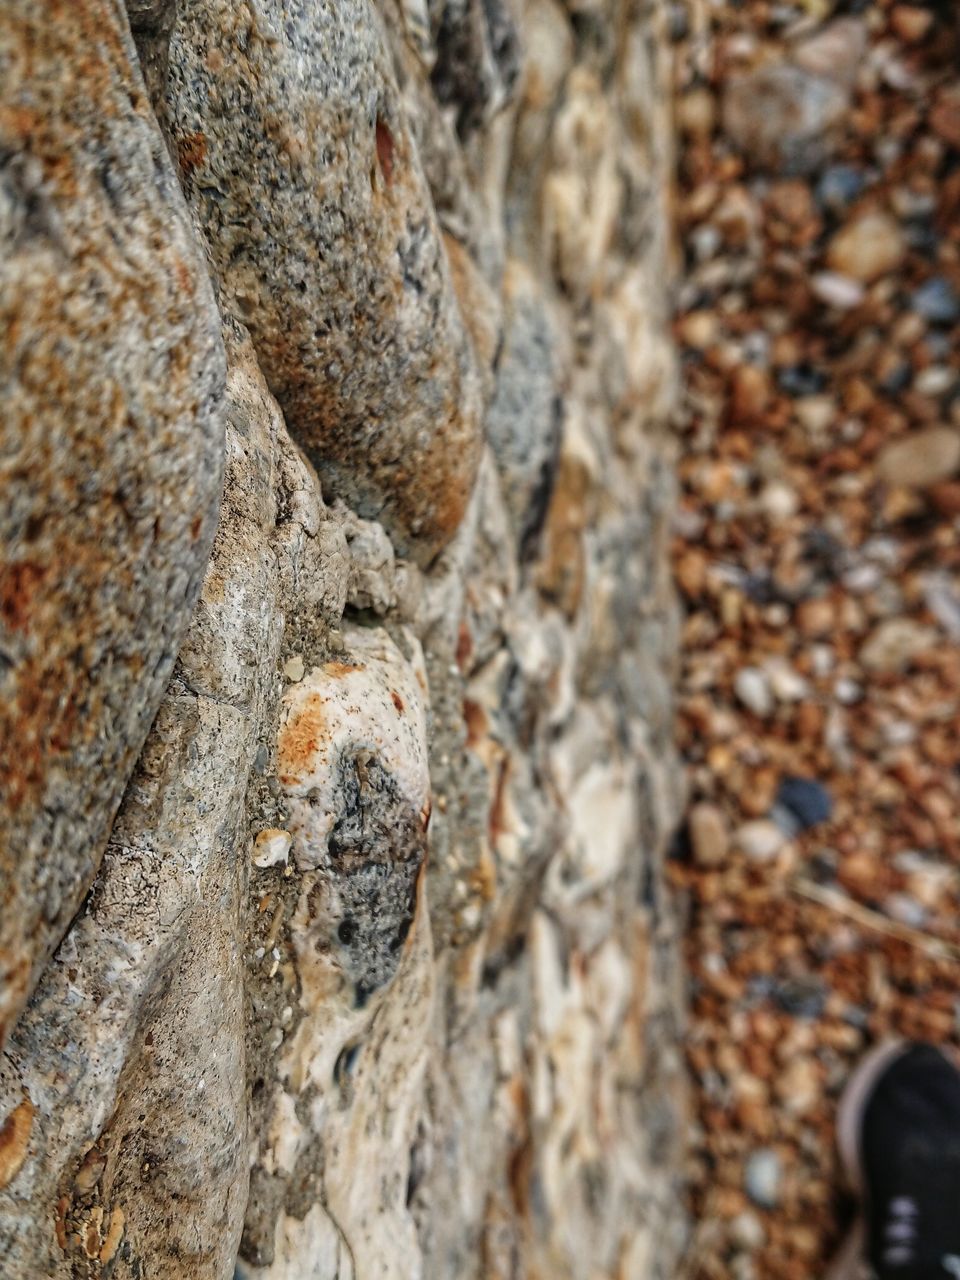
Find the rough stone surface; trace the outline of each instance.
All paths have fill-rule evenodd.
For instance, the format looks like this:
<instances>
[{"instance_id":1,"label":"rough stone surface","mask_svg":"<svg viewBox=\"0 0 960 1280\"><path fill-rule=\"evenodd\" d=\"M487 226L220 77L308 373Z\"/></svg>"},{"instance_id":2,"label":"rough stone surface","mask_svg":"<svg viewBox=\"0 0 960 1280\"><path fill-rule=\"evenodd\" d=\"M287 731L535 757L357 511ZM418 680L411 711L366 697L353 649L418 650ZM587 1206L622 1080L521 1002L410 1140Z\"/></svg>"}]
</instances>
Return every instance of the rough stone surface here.
<instances>
[{"instance_id":1,"label":"rough stone surface","mask_svg":"<svg viewBox=\"0 0 960 1280\"><path fill-rule=\"evenodd\" d=\"M11 1279L309 1280L673 1277L687 1230L678 1186L686 1122L676 925L661 866L683 793L672 745L677 616L666 564L674 497L670 434L675 374L668 332L669 80L656 7L603 0L584 14L548 1L383 5L347 0L314 4L183 2L128 6L149 85L195 224L157 204L154 255L182 237L192 271L205 251L223 326L191 399L196 419L227 351L224 501L187 632L163 631L186 612L159 560L144 571L166 612L144 614L149 636L164 635L156 714L117 815L94 795L108 849L93 883L12 1031L0 1067L0 1272ZM194 466L169 494L151 472L148 495L213 510ZM49 635L88 625L112 561ZM148 344L132 320L118 336L151 354L176 307L167 297ZM96 455L90 521L107 509L108 461ZM102 387L103 356L76 371L77 395ZM198 332L212 311L207 291L187 311ZM122 383L116 401L132 413L143 390ZM90 141L60 137L71 164ZM134 276L155 290L147 257Z\"/></svg>"},{"instance_id":2,"label":"rough stone surface","mask_svg":"<svg viewBox=\"0 0 960 1280\"><path fill-rule=\"evenodd\" d=\"M91 883L130 771L153 719L197 594L214 530L221 484L223 359L218 321L203 261L139 73L130 34L112 4L86 0L76 4L5 4L0 15L0 180L0 487L0 871L3 887L0 927L0 1043Z\"/></svg>"},{"instance_id":3,"label":"rough stone surface","mask_svg":"<svg viewBox=\"0 0 960 1280\"><path fill-rule=\"evenodd\" d=\"M479 457L480 388L473 350L460 310L440 232L398 90L380 18L370 0L325 0L315 5L235 5L232 0L193 0L182 6L172 34L163 116L177 154L184 187L204 231L225 304L248 324L263 370L295 437L319 468L326 491L385 524L401 549L427 561L451 538L464 514Z\"/></svg>"}]
</instances>

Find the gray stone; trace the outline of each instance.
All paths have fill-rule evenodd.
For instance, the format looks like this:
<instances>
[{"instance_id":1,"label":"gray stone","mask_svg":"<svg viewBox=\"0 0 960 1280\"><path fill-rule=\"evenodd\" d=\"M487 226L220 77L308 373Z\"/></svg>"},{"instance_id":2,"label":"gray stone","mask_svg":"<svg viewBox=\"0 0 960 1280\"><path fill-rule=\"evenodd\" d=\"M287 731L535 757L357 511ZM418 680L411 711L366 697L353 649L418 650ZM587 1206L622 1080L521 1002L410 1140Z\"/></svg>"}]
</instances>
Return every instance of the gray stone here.
<instances>
[{"instance_id":1,"label":"gray stone","mask_svg":"<svg viewBox=\"0 0 960 1280\"><path fill-rule=\"evenodd\" d=\"M849 91L845 86L788 63L776 63L731 76L726 85L722 111L723 127L731 140L757 167L803 173L811 172L829 153L832 139L844 117L849 101Z\"/></svg>"},{"instance_id":2,"label":"gray stone","mask_svg":"<svg viewBox=\"0 0 960 1280\"><path fill-rule=\"evenodd\" d=\"M329 0L288 9L277 0L239 9L231 0L196 0L183 9L173 30L164 118L178 156L184 188L206 237L225 306L248 326L262 366L294 437L318 467L327 496L343 498L364 517L381 521L400 550L426 563L448 542L463 517L479 461L480 388L473 349L461 318L446 255L392 69L379 17L369 0Z\"/></svg>"},{"instance_id":3,"label":"gray stone","mask_svg":"<svg viewBox=\"0 0 960 1280\"><path fill-rule=\"evenodd\" d=\"M748 1194L755 1204L766 1209L774 1209L778 1203L782 1173L782 1162L777 1152L769 1148L763 1148L752 1153L748 1158L745 1170L745 1186Z\"/></svg>"},{"instance_id":4,"label":"gray stone","mask_svg":"<svg viewBox=\"0 0 960 1280\"><path fill-rule=\"evenodd\" d=\"M245 1014L239 922L248 869L237 851L245 826L244 801L261 723L276 699L278 577L274 550L279 414L267 397L248 342L228 331L232 357L228 383L225 502L200 601L174 675L125 796L96 885L15 1029L0 1074L0 1112L25 1095L35 1109L28 1158L0 1197L0 1253L10 1280L72 1277L104 1249L112 1226L121 1232L111 1251L123 1250L113 1273L133 1277L139 1266L166 1280L186 1274L205 1280L228 1275L237 1249L248 1192L244 1043L235 1033Z\"/></svg>"},{"instance_id":5,"label":"gray stone","mask_svg":"<svg viewBox=\"0 0 960 1280\"><path fill-rule=\"evenodd\" d=\"M443 105L455 105L457 132L464 137L494 115L509 99L520 72L520 55L518 34L509 6L502 0L444 0L439 7L436 42L436 56L431 78L435 94Z\"/></svg>"},{"instance_id":6,"label":"gray stone","mask_svg":"<svg viewBox=\"0 0 960 1280\"><path fill-rule=\"evenodd\" d=\"M949 280L941 276L936 276L925 282L913 292L911 300L913 309L929 321L939 324L951 324L960 316L960 299Z\"/></svg>"},{"instance_id":7,"label":"gray stone","mask_svg":"<svg viewBox=\"0 0 960 1280\"><path fill-rule=\"evenodd\" d=\"M548 313L531 274L519 261L509 262L504 281L505 302L502 346L496 372L496 389L486 417L486 433L503 481L506 499L521 547L528 551L544 519L558 461L561 415L553 331Z\"/></svg>"},{"instance_id":8,"label":"gray stone","mask_svg":"<svg viewBox=\"0 0 960 1280\"><path fill-rule=\"evenodd\" d=\"M5 409L0 426L0 664L0 852L4 905L0 927L0 1041L92 881L126 782L156 710L197 595L214 531L221 483L223 362L218 320L203 263L140 77L130 36L112 3L60 6L55 16L26 1L6 4L0 17L0 391Z\"/></svg>"}]
</instances>

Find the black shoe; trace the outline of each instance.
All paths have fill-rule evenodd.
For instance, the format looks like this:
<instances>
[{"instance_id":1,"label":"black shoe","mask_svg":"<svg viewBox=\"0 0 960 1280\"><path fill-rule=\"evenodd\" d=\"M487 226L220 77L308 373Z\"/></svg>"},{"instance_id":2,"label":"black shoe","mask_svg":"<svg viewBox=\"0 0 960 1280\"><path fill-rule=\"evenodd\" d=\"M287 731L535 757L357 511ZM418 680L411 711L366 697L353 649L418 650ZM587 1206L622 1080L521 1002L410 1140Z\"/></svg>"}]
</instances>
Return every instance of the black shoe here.
<instances>
[{"instance_id":1,"label":"black shoe","mask_svg":"<svg viewBox=\"0 0 960 1280\"><path fill-rule=\"evenodd\" d=\"M838 1116L838 1145L849 1179L862 1200L864 1220L832 1270L830 1280L845 1280L872 1275L878 1280L960 1280L960 1071L934 1046L900 1041L880 1045L858 1066L841 1100Z\"/></svg>"}]
</instances>

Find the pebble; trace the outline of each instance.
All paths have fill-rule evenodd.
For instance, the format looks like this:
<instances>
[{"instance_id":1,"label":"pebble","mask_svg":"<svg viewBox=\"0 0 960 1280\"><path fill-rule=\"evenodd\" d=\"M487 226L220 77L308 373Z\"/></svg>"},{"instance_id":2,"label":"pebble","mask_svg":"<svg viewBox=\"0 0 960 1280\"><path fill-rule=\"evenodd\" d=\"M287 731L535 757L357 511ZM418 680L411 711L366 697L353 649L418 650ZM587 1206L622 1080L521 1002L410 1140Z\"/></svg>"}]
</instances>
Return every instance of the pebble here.
<instances>
[{"instance_id":1,"label":"pebble","mask_svg":"<svg viewBox=\"0 0 960 1280\"><path fill-rule=\"evenodd\" d=\"M896 5L890 15L891 28L899 38L909 44L919 43L927 36L932 25L934 16L931 10L911 5Z\"/></svg>"},{"instance_id":2,"label":"pebble","mask_svg":"<svg viewBox=\"0 0 960 1280\"><path fill-rule=\"evenodd\" d=\"M839 310L851 310L861 305L866 295L863 285L847 276L834 271L822 271L814 274L811 280L811 287L815 297L822 302Z\"/></svg>"},{"instance_id":3,"label":"pebble","mask_svg":"<svg viewBox=\"0 0 960 1280\"><path fill-rule=\"evenodd\" d=\"M689 835L694 858L698 865L709 868L721 865L725 860L730 844L729 828L723 811L714 805L704 802L693 806L689 815Z\"/></svg>"},{"instance_id":4,"label":"pebble","mask_svg":"<svg viewBox=\"0 0 960 1280\"><path fill-rule=\"evenodd\" d=\"M833 808L832 800L828 789L816 780L794 776L782 778L776 794L776 803L791 814L801 831L830 820Z\"/></svg>"},{"instance_id":5,"label":"pebble","mask_svg":"<svg viewBox=\"0 0 960 1280\"><path fill-rule=\"evenodd\" d=\"M930 322L946 324L955 322L960 316L960 299L947 278L936 276L927 281L913 292L911 299L912 308Z\"/></svg>"},{"instance_id":6,"label":"pebble","mask_svg":"<svg viewBox=\"0 0 960 1280\"><path fill-rule=\"evenodd\" d=\"M925 488L950 478L960 467L960 431L946 426L934 425L915 431L884 446L877 458L876 466L877 476L887 484L908 488Z\"/></svg>"},{"instance_id":7,"label":"pebble","mask_svg":"<svg viewBox=\"0 0 960 1280\"><path fill-rule=\"evenodd\" d=\"M806 397L814 395L822 390L825 382L823 374L819 371L806 364L799 364L779 370L777 377L778 384L787 395L799 397Z\"/></svg>"},{"instance_id":8,"label":"pebble","mask_svg":"<svg viewBox=\"0 0 960 1280\"><path fill-rule=\"evenodd\" d=\"M860 701L863 695L863 688L858 682L848 677L840 677L834 683L834 694L838 702L843 706L853 705Z\"/></svg>"},{"instance_id":9,"label":"pebble","mask_svg":"<svg viewBox=\"0 0 960 1280\"><path fill-rule=\"evenodd\" d=\"M745 1170L745 1188L751 1200L760 1207L773 1210L778 1204L782 1174L782 1164L780 1156L774 1149L762 1148L749 1155Z\"/></svg>"},{"instance_id":10,"label":"pebble","mask_svg":"<svg viewBox=\"0 0 960 1280\"><path fill-rule=\"evenodd\" d=\"M833 133L842 120L849 98L847 89L819 75L785 63L764 65L750 72L729 77L724 94L722 120L724 131L731 140L754 164L780 171L809 172L829 150Z\"/></svg>"},{"instance_id":11,"label":"pebble","mask_svg":"<svg viewBox=\"0 0 960 1280\"><path fill-rule=\"evenodd\" d=\"M292 682L296 683L303 679L305 672L305 664L301 655L296 655L287 660L283 667L284 675Z\"/></svg>"},{"instance_id":12,"label":"pebble","mask_svg":"<svg viewBox=\"0 0 960 1280\"><path fill-rule=\"evenodd\" d=\"M759 506L768 517L776 521L784 521L796 514L799 504L798 496L795 490L789 486L780 482L772 482L764 487L759 496Z\"/></svg>"},{"instance_id":13,"label":"pebble","mask_svg":"<svg viewBox=\"0 0 960 1280\"><path fill-rule=\"evenodd\" d=\"M891 673L905 670L917 655L931 649L936 642L936 634L931 628L907 618L894 617L885 620L876 627L860 649L859 660L867 670L877 673Z\"/></svg>"},{"instance_id":14,"label":"pebble","mask_svg":"<svg viewBox=\"0 0 960 1280\"><path fill-rule=\"evenodd\" d=\"M774 708L774 700L767 675L762 669L750 666L739 669L734 678L734 691L737 698L750 712L764 719L771 714Z\"/></svg>"},{"instance_id":15,"label":"pebble","mask_svg":"<svg viewBox=\"0 0 960 1280\"><path fill-rule=\"evenodd\" d=\"M253 841L253 855L252 859L254 866L261 869L285 862L292 844L292 837L289 831L279 829L270 829L260 830Z\"/></svg>"},{"instance_id":16,"label":"pebble","mask_svg":"<svg viewBox=\"0 0 960 1280\"><path fill-rule=\"evenodd\" d=\"M850 165L835 165L825 169L816 187L816 195L819 203L834 212L839 212L856 199L863 191L866 181L862 171Z\"/></svg>"},{"instance_id":17,"label":"pebble","mask_svg":"<svg viewBox=\"0 0 960 1280\"><path fill-rule=\"evenodd\" d=\"M820 1088L818 1075L814 1062L808 1057L795 1057L777 1078L774 1086L776 1095L786 1110L795 1114L804 1114L814 1106L819 1096Z\"/></svg>"},{"instance_id":18,"label":"pebble","mask_svg":"<svg viewBox=\"0 0 960 1280\"><path fill-rule=\"evenodd\" d=\"M772 692L777 701L784 703L798 702L809 695L809 683L784 658L770 658L765 663L764 668Z\"/></svg>"},{"instance_id":19,"label":"pebble","mask_svg":"<svg viewBox=\"0 0 960 1280\"><path fill-rule=\"evenodd\" d=\"M922 904L907 893L894 893L889 895L884 899L883 906L884 913L892 919L911 928L922 929L928 920L928 911Z\"/></svg>"},{"instance_id":20,"label":"pebble","mask_svg":"<svg viewBox=\"0 0 960 1280\"><path fill-rule=\"evenodd\" d=\"M747 822L738 827L734 835L734 843L749 860L758 863L766 863L772 861L781 850L786 842L786 835L775 822L769 819L755 819Z\"/></svg>"},{"instance_id":21,"label":"pebble","mask_svg":"<svg viewBox=\"0 0 960 1280\"><path fill-rule=\"evenodd\" d=\"M896 269L903 260L906 246L898 223L887 214L876 212L866 214L853 221L836 233L828 246L827 261L830 268L842 276L867 284Z\"/></svg>"},{"instance_id":22,"label":"pebble","mask_svg":"<svg viewBox=\"0 0 960 1280\"><path fill-rule=\"evenodd\" d=\"M682 131L693 137L706 138L712 133L716 123L716 112L714 96L706 88L698 87L681 96L677 105L677 121Z\"/></svg>"},{"instance_id":23,"label":"pebble","mask_svg":"<svg viewBox=\"0 0 960 1280\"><path fill-rule=\"evenodd\" d=\"M956 373L947 366L935 365L922 370L914 380L914 386L919 394L936 398L946 393L954 384L956 380Z\"/></svg>"},{"instance_id":24,"label":"pebble","mask_svg":"<svg viewBox=\"0 0 960 1280\"><path fill-rule=\"evenodd\" d=\"M733 1219L730 1224L730 1237L735 1246L748 1251L755 1251L762 1247L766 1238L766 1234L760 1218L750 1210L744 1210Z\"/></svg>"},{"instance_id":25,"label":"pebble","mask_svg":"<svg viewBox=\"0 0 960 1280\"><path fill-rule=\"evenodd\" d=\"M793 62L814 75L839 84L851 85L856 75L866 47L867 29L863 20L853 17L842 17L828 24L813 34L797 43L793 51Z\"/></svg>"},{"instance_id":26,"label":"pebble","mask_svg":"<svg viewBox=\"0 0 960 1280\"><path fill-rule=\"evenodd\" d=\"M792 1017L811 1019L819 1018L823 1013L826 1003L827 994L823 981L814 976L804 978L788 979L775 985L772 995L777 1007Z\"/></svg>"},{"instance_id":27,"label":"pebble","mask_svg":"<svg viewBox=\"0 0 960 1280\"><path fill-rule=\"evenodd\" d=\"M793 410L801 426L812 434L816 435L826 430L834 421L837 415L837 407L835 401L828 395L808 395L795 400Z\"/></svg>"}]
</instances>

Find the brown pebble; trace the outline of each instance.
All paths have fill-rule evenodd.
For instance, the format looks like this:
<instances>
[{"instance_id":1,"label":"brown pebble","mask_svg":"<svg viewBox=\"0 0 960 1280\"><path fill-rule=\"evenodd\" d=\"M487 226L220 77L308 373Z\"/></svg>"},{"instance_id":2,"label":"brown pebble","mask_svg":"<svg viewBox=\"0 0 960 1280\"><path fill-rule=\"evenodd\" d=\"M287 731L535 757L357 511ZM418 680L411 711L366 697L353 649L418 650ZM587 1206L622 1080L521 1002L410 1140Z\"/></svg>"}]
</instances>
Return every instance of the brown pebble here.
<instances>
[{"instance_id":1,"label":"brown pebble","mask_svg":"<svg viewBox=\"0 0 960 1280\"><path fill-rule=\"evenodd\" d=\"M6 1187L14 1178L22 1166L26 1157L35 1109L29 1098L24 1098L22 1102L11 1112L0 1128L0 1188Z\"/></svg>"}]
</instances>

